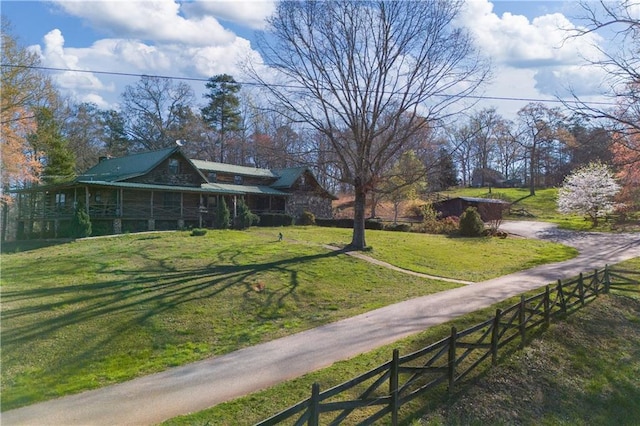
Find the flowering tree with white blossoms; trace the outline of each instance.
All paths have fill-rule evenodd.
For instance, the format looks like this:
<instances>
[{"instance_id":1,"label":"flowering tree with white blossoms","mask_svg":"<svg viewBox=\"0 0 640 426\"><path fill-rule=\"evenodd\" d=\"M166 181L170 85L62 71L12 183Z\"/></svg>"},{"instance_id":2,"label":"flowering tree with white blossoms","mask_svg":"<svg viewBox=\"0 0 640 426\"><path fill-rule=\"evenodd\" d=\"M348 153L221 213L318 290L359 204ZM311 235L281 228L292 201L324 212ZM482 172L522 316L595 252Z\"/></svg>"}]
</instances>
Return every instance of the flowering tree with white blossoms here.
<instances>
[{"instance_id":1,"label":"flowering tree with white blossoms","mask_svg":"<svg viewBox=\"0 0 640 426\"><path fill-rule=\"evenodd\" d=\"M565 178L563 185L559 190L558 201L558 211L565 214L571 213L584 214L590 218L594 227L598 225L598 219L613 211L614 205L613 198L621 188L615 180L614 175L608 166L598 162L594 162L575 170Z\"/></svg>"}]
</instances>

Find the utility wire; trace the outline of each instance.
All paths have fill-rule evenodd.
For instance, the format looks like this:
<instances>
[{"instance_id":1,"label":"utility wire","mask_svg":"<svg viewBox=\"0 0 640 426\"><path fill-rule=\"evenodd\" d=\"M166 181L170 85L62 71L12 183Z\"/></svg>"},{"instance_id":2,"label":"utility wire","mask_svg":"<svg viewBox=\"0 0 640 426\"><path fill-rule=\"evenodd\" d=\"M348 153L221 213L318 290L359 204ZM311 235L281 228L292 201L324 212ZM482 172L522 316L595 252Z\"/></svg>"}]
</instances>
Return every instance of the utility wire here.
<instances>
[{"instance_id":1,"label":"utility wire","mask_svg":"<svg viewBox=\"0 0 640 426\"><path fill-rule=\"evenodd\" d=\"M5 64L0 65L6 67L30 69L46 71L87 73L94 74L133 77L148 77L187 81L204 82L208 82L209 78L186 77L132 73L92 70L85 70L51 67ZM434 95L442 97L456 97L483 100L508 101L531 102L560 103L558 104L575 103L583 103L575 100L568 101L559 99L512 97L489 96L479 95ZM614 103L601 101L594 101L592 102L584 102L584 104L589 105L616 106ZM295 89L301 89L303 86L298 86L282 84L273 84L273 86ZM249 86L258 86L258 83L250 82L237 82L238 84Z\"/></svg>"}]
</instances>

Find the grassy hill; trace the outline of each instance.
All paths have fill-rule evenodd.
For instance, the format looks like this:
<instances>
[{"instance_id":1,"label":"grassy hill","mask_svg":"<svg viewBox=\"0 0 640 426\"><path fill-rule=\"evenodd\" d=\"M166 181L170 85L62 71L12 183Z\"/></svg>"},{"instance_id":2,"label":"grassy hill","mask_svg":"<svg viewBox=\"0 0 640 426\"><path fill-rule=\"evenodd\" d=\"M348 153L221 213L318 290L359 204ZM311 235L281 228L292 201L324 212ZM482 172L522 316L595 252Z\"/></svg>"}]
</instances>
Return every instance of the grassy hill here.
<instances>
[{"instance_id":1,"label":"grassy hill","mask_svg":"<svg viewBox=\"0 0 640 426\"><path fill-rule=\"evenodd\" d=\"M521 351L515 353L498 366L428 414L423 416L417 424L433 425L489 424L606 425L637 425L640 418L640 300L637 286L632 293L620 293L596 299L593 303L569 316L562 322L554 324ZM640 259L635 259L636 271L640 270Z\"/></svg>"},{"instance_id":2,"label":"grassy hill","mask_svg":"<svg viewBox=\"0 0 640 426\"><path fill-rule=\"evenodd\" d=\"M524 349L518 350L516 341L501 355L498 366L481 369L479 374L458 385L453 395L448 395L444 384L414 401L401 412L401 425L468 425L505 424L539 425L636 425L640 414L640 283L626 291L616 291L596 299L584 307L552 323L548 329L537 333ZM251 425L308 397L312 383L320 383L323 391L389 361L392 350L398 348L402 354L411 353L448 336L452 324L461 330L492 317L497 307L503 308L518 302L518 298L512 298L492 307L462 316L451 322L430 328L424 332L351 359L336 363L330 367L201 412L175 418L164 423L168 425ZM616 265L640 274L640 257ZM352 421L343 424L356 424Z\"/></svg>"},{"instance_id":3,"label":"grassy hill","mask_svg":"<svg viewBox=\"0 0 640 426\"><path fill-rule=\"evenodd\" d=\"M636 232L640 231L640 214L636 212L628 217L626 222L601 222L597 228L593 228L590 221L579 215L562 215L557 210L558 188L536 189L536 196L529 196L529 189L521 188L474 188L456 188L439 194L439 196L451 197L463 196L487 198L498 198L512 203L511 214L506 216L505 219L520 220L538 220L556 223L560 228L581 231L615 231Z\"/></svg>"},{"instance_id":4,"label":"grassy hill","mask_svg":"<svg viewBox=\"0 0 640 426\"><path fill-rule=\"evenodd\" d=\"M118 382L234 350L375 309L388 304L456 287L460 285L402 274L325 248L321 244L346 245L350 240L350 230L313 227L277 229L253 228L248 231L210 231L203 237L191 237L188 232L147 233L81 240L38 248L33 245L15 244L12 252L2 254L1 298L2 350L2 410ZM373 248L368 254L408 269L455 278L481 280L540 264L574 257L576 252L568 247L537 241L489 238L473 239L368 230L367 237ZM277 241L280 229L285 241Z\"/></svg>"}]
</instances>

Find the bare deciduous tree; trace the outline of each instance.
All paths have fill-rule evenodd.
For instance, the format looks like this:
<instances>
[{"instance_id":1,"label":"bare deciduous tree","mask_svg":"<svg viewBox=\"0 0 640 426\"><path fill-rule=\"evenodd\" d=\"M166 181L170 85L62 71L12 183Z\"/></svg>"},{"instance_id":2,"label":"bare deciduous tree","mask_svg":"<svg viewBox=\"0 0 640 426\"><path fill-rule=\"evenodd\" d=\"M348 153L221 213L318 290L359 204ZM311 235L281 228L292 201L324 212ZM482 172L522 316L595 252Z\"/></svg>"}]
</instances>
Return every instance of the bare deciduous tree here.
<instances>
[{"instance_id":1,"label":"bare deciduous tree","mask_svg":"<svg viewBox=\"0 0 640 426\"><path fill-rule=\"evenodd\" d=\"M151 76L143 76L135 86L127 86L122 94L122 109L123 115L126 119L126 130L129 137L140 149L155 150L175 145L176 139L184 139L181 135L187 117L196 117L191 112L185 111L195 105L195 96L190 86L184 83L173 83L171 79Z\"/></svg>"},{"instance_id":2,"label":"bare deciduous tree","mask_svg":"<svg viewBox=\"0 0 640 426\"><path fill-rule=\"evenodd\" d=\"M584 102L574 93L574 97L577 104L567 103L570 108L590 118L603 119L618 125L615 130L631 134L640 133L640 55L640 16L637 12L640 8L640 0L623 0L616 2L605 0L581 2L585 25L574 30L570 37L583 37L592 33L603 31L609 36L613 35L608 48L595 46L601 55L596 59L587 59L589 64L603 69L607 76L606 81L609 96L618 107L609 108Z\"/></svg>"},{"instance_id":3,"label":"bare deciduous tree","mask_svg":"<svg viewBox=\"0 0 640 426\"><path fill-rule=\"evenodd\" d=\"M565 129L565 118L558 108L551 108L539 103L530 103L518 111L518 124L519 128L518 132L517 139L523 148L528 171L528 175L527 180L531 197L535 195L535 189L536 185L541 183L540 179L543 162L543 158L550 149L557 143L564 143L571 140L573 136Z\"/></svg>"},{"instance_id":4,"label":"bare deciduous tree","mask_svg":"<svg viewBox=\"0 0 640 426\"><path fill-rule=\"evenodd\" d=\"M305 123L326 136L338 158L342 169L341 179L353 186L355 193L354 226L351 247L359 250L366 246L364 226L366 196L373 188L379 173L404 147L405 142L424 126L453 112L453 106L466 96L474 92L487 76L487 68L474 49L471 39L464 30L455 26L455 20L464 2L446 0L393 2L379 1L285 1L280 3L268 21L270 34L261 41L262 51L267 65L278 71L277 85L255 70L247 70L269 92L274 103L286 107L286 113L292 120Z\"/></svg>"}]
</instances>

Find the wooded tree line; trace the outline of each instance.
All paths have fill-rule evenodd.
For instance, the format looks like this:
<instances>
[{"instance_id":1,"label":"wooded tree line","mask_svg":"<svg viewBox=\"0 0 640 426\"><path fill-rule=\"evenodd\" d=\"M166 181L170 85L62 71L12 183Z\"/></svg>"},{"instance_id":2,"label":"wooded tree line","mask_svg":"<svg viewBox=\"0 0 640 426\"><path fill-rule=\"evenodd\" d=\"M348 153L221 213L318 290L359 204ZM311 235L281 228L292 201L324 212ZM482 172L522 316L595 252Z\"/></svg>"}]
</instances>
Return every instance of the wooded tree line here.
<instances>
[{"instance_id":1,"label":"wooded tree line","mask_svg":"<svg viewBox=\"0 0 640 426\"><path fill-rule=\"evenodd\" d=\"M638 200L640 181L640 82L637 49L640 44L637 19L629 14L634 1L626 0L613 8L606 2L584 4L587 25L575 37L616 23L624 39L624 48L591 65L604 67L613 75L611 91L618 108L598 109L578 99L562 108L533 103L524 106L513 120L503 118L494 107L471 111L458 104L485 82L488 67L464 30L451 26L460 9L461 1L409 2L281 2L269 21L270 37L262 40L261 48L266 64L277 70L283 84L274 85L249 65L247 71L262 92L247 90L230 75L215 75L206 82L204 99L197 99L191 86L178 80L144 75L120 94L120 110L102 110L95 105L63 98L47 75L38 70L39 58L19 45L10 32L10 23L2 21L2 197L10 202L7 190L37 182L51 183L66 180L88 169L103 156L118 156L180 144L187 157L274 169L302 165L311 166L323 186L333 192L353 191L357 198L353 246L364 248L364 199L386 197L395 203L398 197L421 191L437 191L452 185L502 185L527 186L533 196L536 187L559 186L570 171L593 160L615 165L627 200Z\"/></svg>"}]
</instances>

